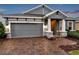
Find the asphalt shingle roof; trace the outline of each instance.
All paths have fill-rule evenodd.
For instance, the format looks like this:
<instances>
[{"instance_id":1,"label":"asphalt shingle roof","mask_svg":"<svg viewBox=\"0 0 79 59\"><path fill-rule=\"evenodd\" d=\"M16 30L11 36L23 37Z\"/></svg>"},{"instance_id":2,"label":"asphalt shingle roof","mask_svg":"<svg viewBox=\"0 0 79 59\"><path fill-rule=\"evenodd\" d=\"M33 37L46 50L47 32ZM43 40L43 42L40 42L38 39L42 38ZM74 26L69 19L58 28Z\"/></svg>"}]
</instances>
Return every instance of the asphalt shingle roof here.
<instances>
[{"instance_id":1,"label":"asphalt shingle roof","mask_svg":"<svg viewBox=\"0 0 79 59\"><path fill-rule=\"evenodd\" d=\"M79 17L79 12L66 12L66 13L69 17L73 17L74 18Z\"/></svg>"}]
</instances>

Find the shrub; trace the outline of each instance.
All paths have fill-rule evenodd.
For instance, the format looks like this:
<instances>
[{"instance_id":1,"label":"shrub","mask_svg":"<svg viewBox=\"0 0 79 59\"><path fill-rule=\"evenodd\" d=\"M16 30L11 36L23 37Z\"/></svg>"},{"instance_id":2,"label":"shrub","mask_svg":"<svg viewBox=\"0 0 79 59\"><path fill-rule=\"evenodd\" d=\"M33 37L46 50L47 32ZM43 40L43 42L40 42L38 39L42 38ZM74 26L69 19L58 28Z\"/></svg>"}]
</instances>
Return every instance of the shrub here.
<instances>
[{"instance_id":1,"label":"shrub","mask_svg":"<svg viewBox=\"0 0 79 59\"><path fill-rule=\"evenodd\" d=\"M76 38L79 38L79 32L75 31L69 31L67 34L68 36Z\"/></svg>"},{"instance_id":2,"label":"shrub","mask_svg":"<svg viewBox=\"0 0 79 59\"><path fill-rule=\"evenodd\" d=\"M69 32L71 30L67 29L65 30Z\"/></svg>"},{"instance_id":3,"label":"shrub","mask_svg":"<svg viewBox=\"0 0 79 59\"><path fill-rule=\"evenodd\" d=\"M5 28L3 24L2 23L1 21L0 24L0 38L5 38L6 36L5 32Z\"/></svg>"}]
</instances>

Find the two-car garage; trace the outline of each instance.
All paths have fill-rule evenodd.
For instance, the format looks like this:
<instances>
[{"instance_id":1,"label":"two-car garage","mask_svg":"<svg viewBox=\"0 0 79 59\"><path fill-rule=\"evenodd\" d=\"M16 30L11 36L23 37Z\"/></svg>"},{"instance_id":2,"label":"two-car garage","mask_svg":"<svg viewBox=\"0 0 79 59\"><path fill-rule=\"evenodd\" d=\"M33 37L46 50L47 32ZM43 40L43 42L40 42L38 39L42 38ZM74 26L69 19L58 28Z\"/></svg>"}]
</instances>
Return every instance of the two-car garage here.
<instances>
[{"instance_id":1,"label":"two-car garage","mask_svg":"<svg viewBox=\"0 0 79 59\"><path fill-rule=\"evenodd\" d=\"M43 36L43 23L11 23L11 37L14 38L19 37L17 38L22 37L39 37Z\"/></svg>"}]
</instances>

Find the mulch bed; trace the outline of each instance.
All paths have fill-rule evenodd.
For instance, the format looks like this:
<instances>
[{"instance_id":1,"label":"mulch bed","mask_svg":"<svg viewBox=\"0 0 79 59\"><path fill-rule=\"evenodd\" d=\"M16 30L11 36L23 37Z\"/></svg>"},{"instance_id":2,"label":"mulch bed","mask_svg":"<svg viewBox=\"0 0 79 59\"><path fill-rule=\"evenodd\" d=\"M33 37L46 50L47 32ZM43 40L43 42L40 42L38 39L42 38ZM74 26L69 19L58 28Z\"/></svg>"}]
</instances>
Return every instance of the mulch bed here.
<instances>
[{"instance_id":1,"label":"mulch bed","mask_svg":"<svg viewBox=\"0 0 79 59\"><path fill-rule=\"evenodd\" d=\"M72 45L68 45L65 46L63 45L59 47L64 50L68 53L70 51L75 50L79 50L79 40L75 38L67 37L69 39L77 42L77 44Z\"/></svg>"},{"instance_id":2,"label":"mulch bed","mask_svg":"<svg viewBox=\"0 0 79 59\"><path fill-rule=\"evenodd\" d=\"M79 50L79 44L75 45L71 45L61 46L59 47L63 49L66 51L78 50Z\"/></svg>"},{"instance_id":3,"label":"mulch bed","mask_svg":"<svg viewBox=\"0 0 79 59\"><path fill-rule=\"evenodd\" d=\"M67 36L69 37L65 37L68 39L76 42L79 44L79 38L71 37Z\"/></svg>"}]
</instances>

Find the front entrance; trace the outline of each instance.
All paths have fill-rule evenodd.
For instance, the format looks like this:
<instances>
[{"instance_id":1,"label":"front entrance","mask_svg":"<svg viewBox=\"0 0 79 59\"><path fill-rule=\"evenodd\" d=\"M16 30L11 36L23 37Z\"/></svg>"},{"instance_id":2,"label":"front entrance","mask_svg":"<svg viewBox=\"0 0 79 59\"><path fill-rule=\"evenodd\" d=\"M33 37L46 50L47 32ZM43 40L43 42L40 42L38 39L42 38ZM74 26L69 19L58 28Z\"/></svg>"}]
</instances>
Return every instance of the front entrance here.
<instances>
[{"instance_id":1,"label":"front entrance","mask_svg":"<svg viewBox=\"0 0 79 59\"><path fill-rule=\"evenodd\" d=\"M52 19L51 20L51 31L53 31L54 36L56 33L57 21L58 20Z\"/></svg>"},{"instance_id":2,"label":"front entrance","mask_svg":"<svg viewBox=\"0 0 79 59\"><path fill-rule=\"evenodd\" d=\"M53 31L53 35L56 36L54 35L59 36L60 36L60 32L62 29L62 23L61 19L51 19L51 31Z\"/></svg>"}]
</instances>

